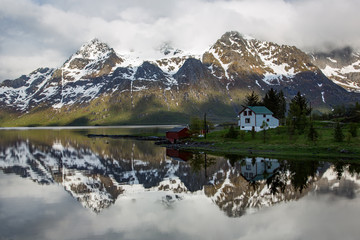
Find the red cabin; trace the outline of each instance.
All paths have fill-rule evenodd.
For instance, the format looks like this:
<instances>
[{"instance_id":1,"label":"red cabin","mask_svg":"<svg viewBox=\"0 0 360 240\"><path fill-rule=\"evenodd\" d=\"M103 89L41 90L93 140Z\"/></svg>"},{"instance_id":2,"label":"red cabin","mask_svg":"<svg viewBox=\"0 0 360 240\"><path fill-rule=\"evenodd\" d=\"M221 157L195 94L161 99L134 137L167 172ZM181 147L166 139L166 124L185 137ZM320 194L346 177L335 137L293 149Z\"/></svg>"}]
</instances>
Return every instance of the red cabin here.
<instances>
[{"instance_id":1,"label":"red cabin","mask_svg":"<svg viewBox=\"0 0 360 240\"><path fill-rule=\"evenodd\" d=\"M185 138L190 137L189 129L185 127L180 127L182 128L174 128L166 132L166 139L168 140L172 143L176 143L177 140Z\"/></svg>"},{"instance_id":2,"label":"red cabin","mask_svg":"<svg viewBox=\"0 0 360 240\"><path fill-rule=\"evenodd\" d=\"M166 155L174 159L174 160L181 161L185 161L185 162L191 159L192 159L193 155L191 152L183 151L175 149L167 148L166 151Z\"/></svg>"}]
</instances>

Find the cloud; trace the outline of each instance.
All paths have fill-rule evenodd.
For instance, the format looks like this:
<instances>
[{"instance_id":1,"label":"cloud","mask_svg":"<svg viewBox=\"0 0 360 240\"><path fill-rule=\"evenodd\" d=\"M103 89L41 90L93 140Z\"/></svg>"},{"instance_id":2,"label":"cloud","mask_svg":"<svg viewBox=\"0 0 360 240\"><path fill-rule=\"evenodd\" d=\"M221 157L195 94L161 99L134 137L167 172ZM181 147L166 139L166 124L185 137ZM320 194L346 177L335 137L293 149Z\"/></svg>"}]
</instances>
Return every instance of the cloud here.
<instances>
[{"instance_id":1,"label":"cloud","mask_svg":"<svg viewBox=\"0 0 360 240\"><path fill-rule=\"evenodd\" d=\"M1 0L0 5L0 19L2 23L0 27L0 79L13 78L26 74L39 67L58 67L84 43L95 37L107 43L121 54L133 49L139 52L148 52L154 50L164 41L172 42L174 46L184 50L201 52L205 50L219 38L225 31L233 30L252 35L257 38L282 44L294 45L305 50L321 49L339 47L350 45L356 48L360 48L360 35L357 30L360 17L357 12L360 7L360 2L356 0L240 0L185 0L181 1L171 0L125 0L121 1L113 0L96 1L82 0L19 0L15 2L10 0Z\"/></svg>"},{"instance_id":2,"label":"cloud","mask_svg":"<svg viewBox=\"0 0 360 240\"><path fill-rule=\"evenodd\" d=\"M148 191L119 196L115 203L98 214L94 214L88 209L83 208L61 185L41 185L28 179L23 179L13 174L6 175L0 172L0 185L1 193L7 193L0 196L0 231L4 239L26 239L30 236L36 236L36 239L179 239L264 239L353 239L360 234L358 226L358 212L360 208L360 201L359 197L352 199L345 198L328 193L318 194L310 194L297 201L287 202L264 208L253 214L247 214L239 218L229 218L213 202L203 195L186 195L183 199L168 206L160 201L169 193L165 191L156 192Z\"/></svg>"}]
</instances>

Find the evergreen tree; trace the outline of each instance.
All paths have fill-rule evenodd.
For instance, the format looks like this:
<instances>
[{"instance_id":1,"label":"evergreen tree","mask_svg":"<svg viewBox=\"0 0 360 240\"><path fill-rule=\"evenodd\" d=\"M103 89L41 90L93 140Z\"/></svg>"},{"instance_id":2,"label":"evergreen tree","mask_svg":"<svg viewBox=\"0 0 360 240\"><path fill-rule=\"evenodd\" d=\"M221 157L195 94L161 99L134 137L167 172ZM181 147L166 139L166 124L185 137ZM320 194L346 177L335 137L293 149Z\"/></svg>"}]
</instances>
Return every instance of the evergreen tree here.
<instances>
[{"instance_id":1,"label":"evergreen tree","mask_svg":"<svg viewBox=\"0 0 360 240\"><path fill-rule=\"evenodd\" d=\"M343 134L341 126L339 122L337 122L336 126L335 124L334 133L334 140L337 142L342 142L344 138L344 134Z\"/></svg>"},{"instance_id":2,"label":"evergreen tree","mask_svg":"<svg viewBox=\"0 0 360 240\"><path fill-rule=\"evenodd\" d=\"M295 129L301 134L304 132L307 122L307 116L311 114L311 109L308 105L308 103L307 99L298 92L296 96L291 100L289 107L289 113L288 117L291 124L294 128Z\"/></svg>"},{"instance_id":3,"label":"evergreen tree","mask_svg":"<svg viewBox=\"0 0 360 240\"><path fill-rule=\"evenodd\" d=\"M272 88L271 89L267 91L263 100L263 105L273 112L275 117L279 119L283 119L285 117L286 107L286 103L283 92L282 91L278 92Z\"/></svg>"},{"instance_id":4,"label":"evergreen tree","mask_svg":"<svg viewBox=\"0 0 360 240\"><path fill-rule=\"evenodd\" d=\"M278 116L279 119L283 119L285 118L286 108L286 102L283 91L281 90L278 94L279 105Z\"/></svg>"},{"instance_id":5,"label":"evergreen tree","mask_svg":"<svg viewBox=\"0 0 360 240\"><path fill-rule=\"evenodd\" d=\"M265 94L265 96L263 99L263 105L269 109L269 110L273 112L275 117L277 116L277 112L279 107L279 100L277 95L277 91L272 88Z\"/></svg>"},{"instance_id":6,"label":"evergreen tree","mask_svg":"<svg viewBox=\"0 0 360 240\"><path fill-rule=\"evenodd\" d=\"M248 106L256 106L260 105L259 95L257 95L253 90L251 94L246 96L245 99L245 105Z\"/></svg>"},{"instance_id":7,"label":"evergreen tree","mask_svg":"<svg viewBox=\"0 0 360 240\"><path fill-rule=\"evenodd\" d=\"M312 123L311 122L308 135L308 139L313 142L316 142L318 138L318 133L315 128L314 128Z\"/></svg>"}]
</instances>

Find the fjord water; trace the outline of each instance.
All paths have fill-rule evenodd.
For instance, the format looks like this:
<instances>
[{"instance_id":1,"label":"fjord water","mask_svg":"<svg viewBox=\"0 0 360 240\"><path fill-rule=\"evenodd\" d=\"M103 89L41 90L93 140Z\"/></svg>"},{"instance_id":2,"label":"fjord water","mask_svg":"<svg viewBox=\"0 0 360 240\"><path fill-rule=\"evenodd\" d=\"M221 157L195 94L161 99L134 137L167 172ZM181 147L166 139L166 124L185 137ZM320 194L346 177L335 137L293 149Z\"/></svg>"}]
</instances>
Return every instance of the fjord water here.
<instances>
[{"instance_id":1,"label":"fjord water","mask_svg":"<svg viewBox=\"0 0 360 240\"><path fill-rule=\"evenodd\" d=\"M138 141L130 139L88 138L86 134L126 134L150 132L165 132L164 128L129 128L72 128L0 130L0 239L260 239L359 239L360 231L358 224L360 209L360 164L351 163L341 160L331 162L302 160L291 161L256 157L228 155L219 157L198 153L181 152L157 146L152 141Z\"/></svg>"}]
</instances>

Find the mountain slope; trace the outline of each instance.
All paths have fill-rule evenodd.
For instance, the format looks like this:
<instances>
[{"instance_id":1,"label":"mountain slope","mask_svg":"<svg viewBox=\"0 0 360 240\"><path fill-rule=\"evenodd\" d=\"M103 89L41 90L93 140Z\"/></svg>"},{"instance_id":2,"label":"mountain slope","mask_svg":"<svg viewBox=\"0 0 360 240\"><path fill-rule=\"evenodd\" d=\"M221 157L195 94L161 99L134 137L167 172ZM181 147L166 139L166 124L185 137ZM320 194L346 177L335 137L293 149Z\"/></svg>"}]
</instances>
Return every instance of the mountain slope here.
<instances>
[{"instance_id":1,"label":"mountain slope","mask_svg":"<svg viewBox=\"0 0 360 240\"><path fill-rule=\"evenodd\" d=\"M328 79L312 61L308 55L297 48L258 40L244 36L236 32L227 32L200 58L169 47L161 49L162 53L160 60L143 61L130 56L121 56L106 44L95 39L84 45L58 69L43 68L13 81L7 80L0 85L0 102L2 111L13 113L21 118L10 118L10 125L52 125L79 124L78 119L85 119L82 124L165 123L180 123L188 122L189 116L207 114L212 121L231 121L235 119L246 94L253 90L262 95L271 88L282 90L288 101L299 91L311 102L313 107L324 110L340 104L354 103L360 99L359 94L350 93Z\"/></svg>"},{"instance_id":2,"label":"mountain slope","mask_svg":"<svg viewBox=\"0 0 360 240\"><path fill-rule=\"evenodd\" d=\"M281 46L274 43L257 40L249 37L243 36L236 32L230 32L223 35L203 56L203 63L207 65L214 75L224 82L229 90L236 89L252 89L260 93L272 88L284 91L285 97L292 98L300 90L312 103L315 107L327 107L339 104L339 101L344 102L349 102L353 101L354 96L349 95L340 87L332 82L324 76L320 69L313 64L308 55L295 47L283 45Z\"/></svg>"},{"instance_id":3,"label":"mountain slope","mask_svg":"<svg viewBox=\"0 0 360 240\"><path fill-rule=\"evenodd\" d=\"M310 54L313 63L319 67L327 77L333 81L337 84L343 87L349 91L360 92L360 53L354 52L350 47L346 47L342 49L337 49L332 51L328 53L323 52Z\"/></svg>"}]
</instances>

